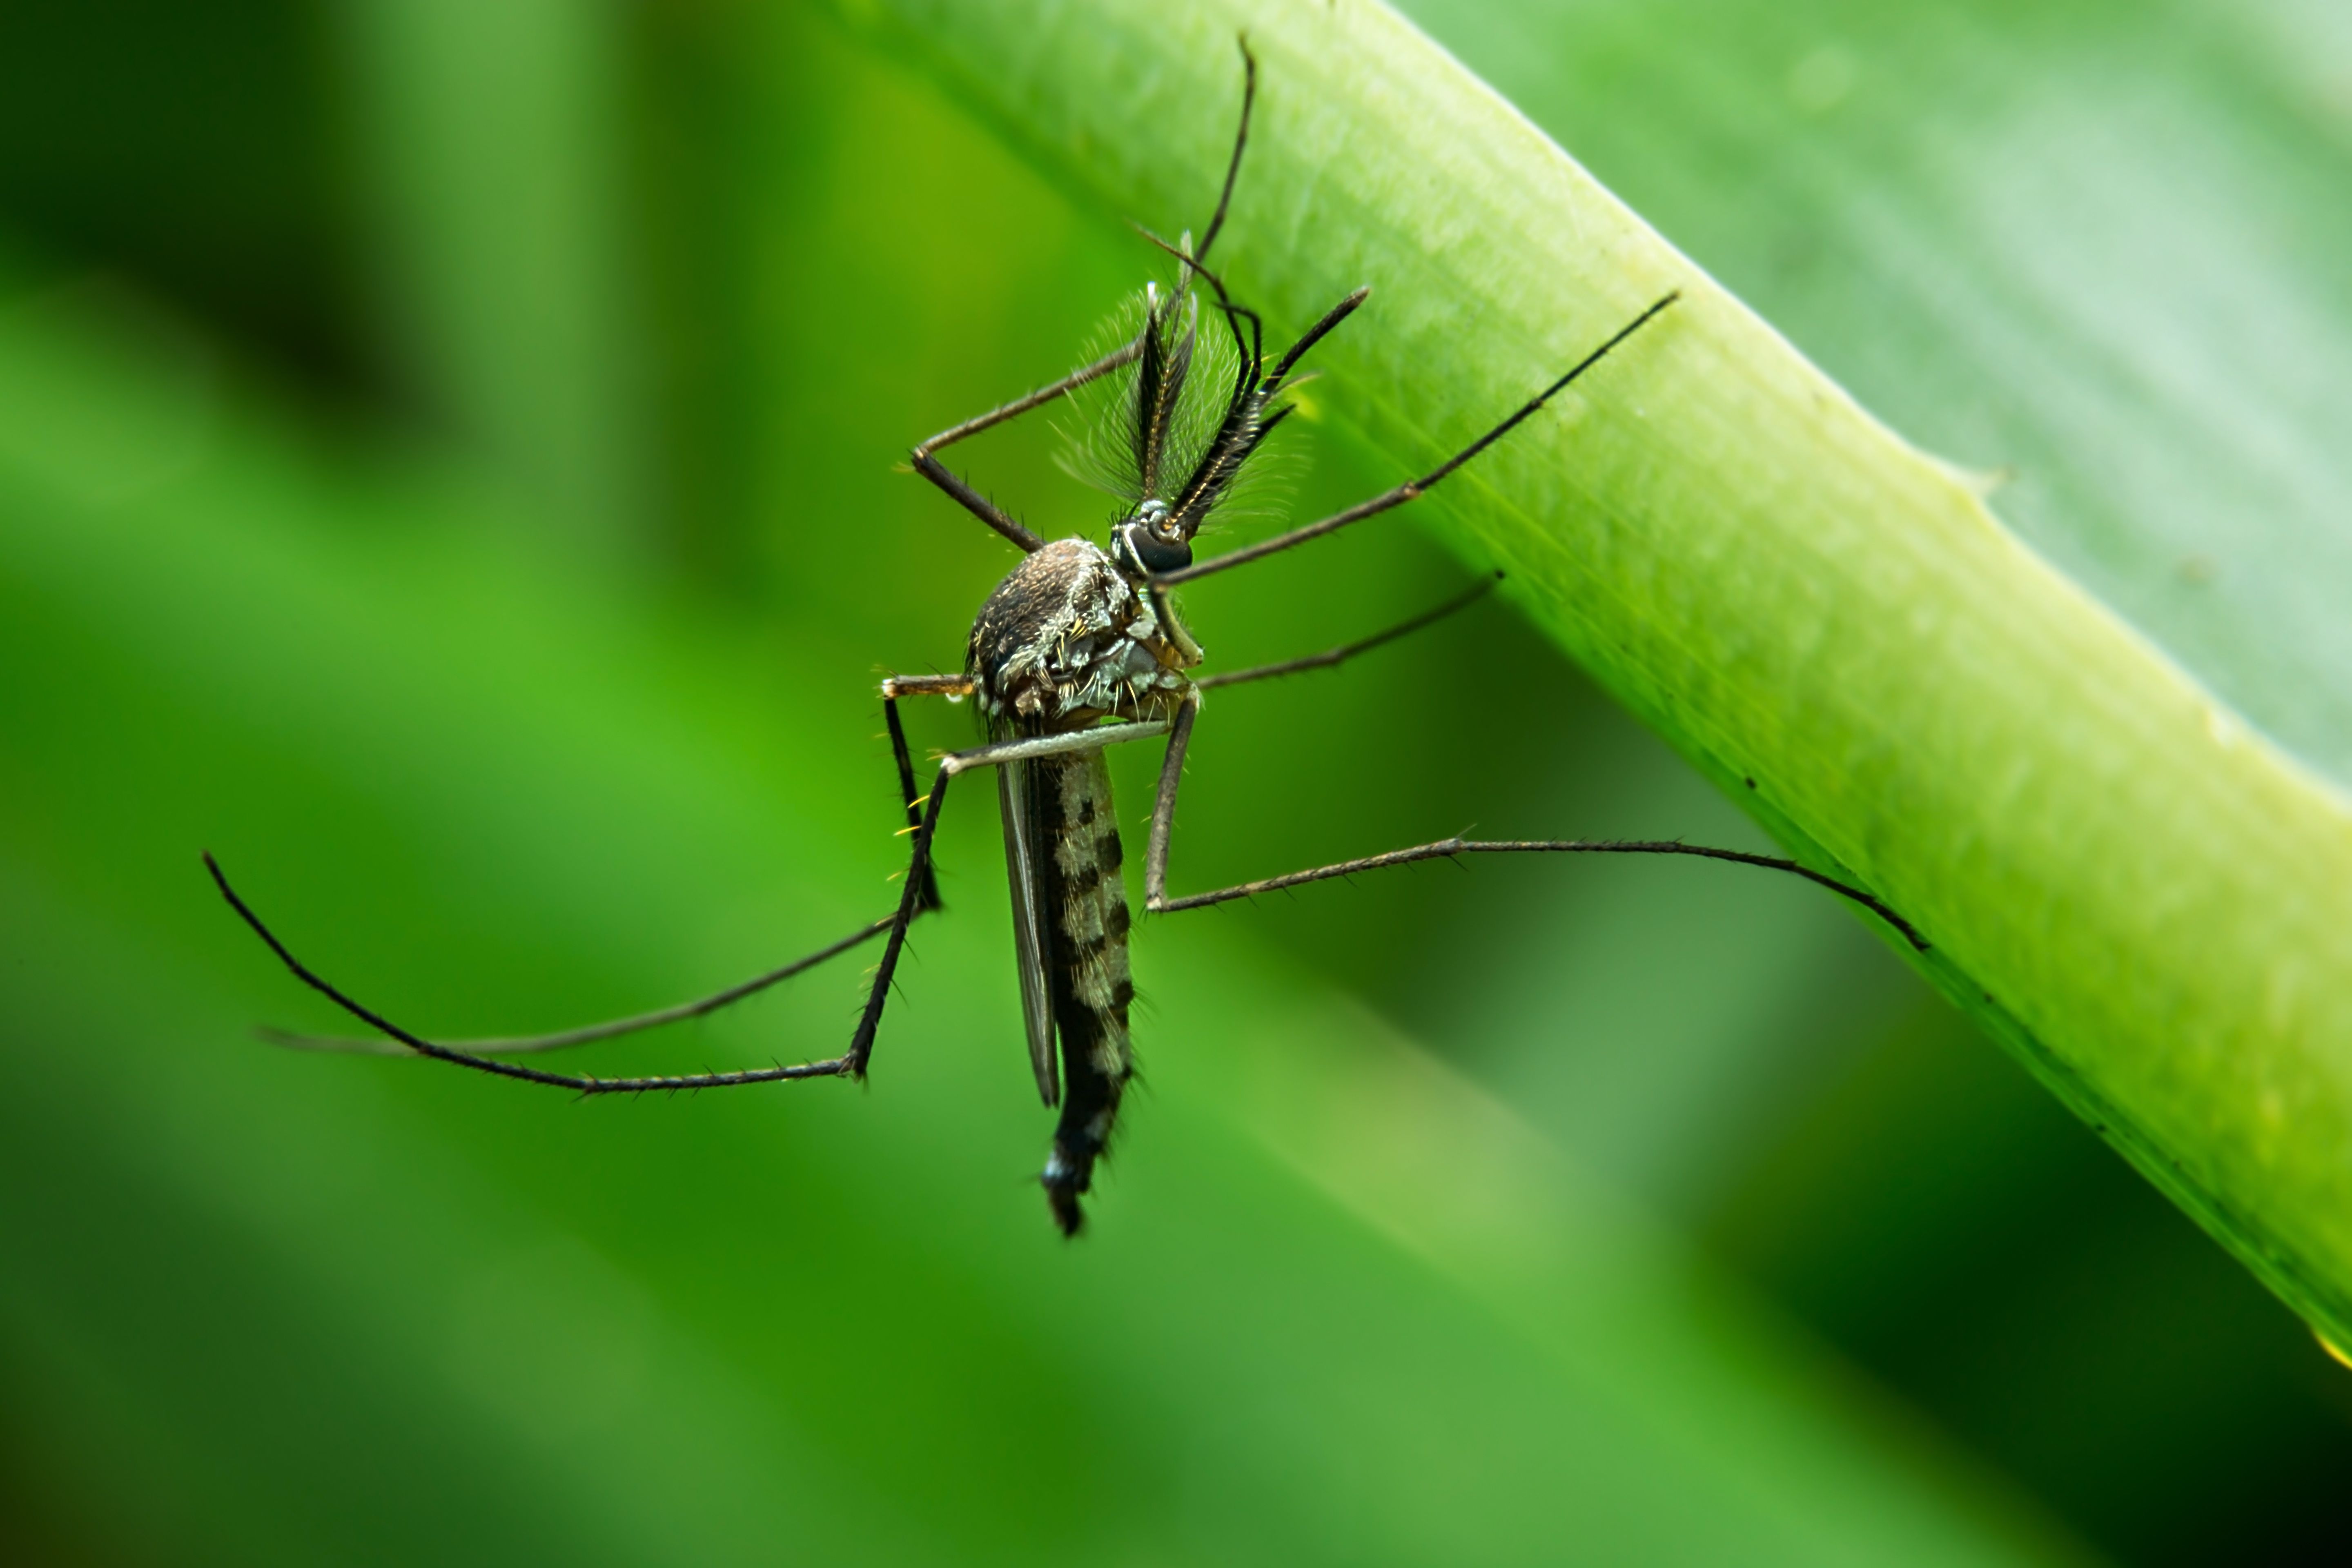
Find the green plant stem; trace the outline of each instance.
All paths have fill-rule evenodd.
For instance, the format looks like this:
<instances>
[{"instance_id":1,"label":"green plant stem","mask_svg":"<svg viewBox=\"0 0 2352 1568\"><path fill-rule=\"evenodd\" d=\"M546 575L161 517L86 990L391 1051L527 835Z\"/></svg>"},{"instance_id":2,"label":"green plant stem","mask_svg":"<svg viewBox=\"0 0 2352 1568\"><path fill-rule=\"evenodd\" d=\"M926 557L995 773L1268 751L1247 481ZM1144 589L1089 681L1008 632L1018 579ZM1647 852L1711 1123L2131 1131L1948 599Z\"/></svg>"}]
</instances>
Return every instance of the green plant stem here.
<instances>
[{"instance_id":1,"label":"green plant stem","mask_svg":"<svg viewBox=\"0 0 2352 1568\"><path fill-rule=\"evenodd\" d=\"M1670 289L1683 301L1537 420L1448 485L1434 512L1477 563L1507 567L1517 599L1574 658L1811 865L1875 889L1936 944L1913 963L2326 1335L2352 1343L2352 816L2340 797L2198 687L2161 651L2006 531L1965 478L1889 432L1477 80L1395 15L1361 0L1244 6L886 0L884 23L1023 143L1119 214L1171 232L1207 213L1240 92L1234 35L1245 26L1263 69L1261 112L1221 262L1240 294L1295 329L1358 283L1375 287L1373 305L1321 351L1327 405L1408 465L1444 454Z\"/></svg>"}]
</instances>

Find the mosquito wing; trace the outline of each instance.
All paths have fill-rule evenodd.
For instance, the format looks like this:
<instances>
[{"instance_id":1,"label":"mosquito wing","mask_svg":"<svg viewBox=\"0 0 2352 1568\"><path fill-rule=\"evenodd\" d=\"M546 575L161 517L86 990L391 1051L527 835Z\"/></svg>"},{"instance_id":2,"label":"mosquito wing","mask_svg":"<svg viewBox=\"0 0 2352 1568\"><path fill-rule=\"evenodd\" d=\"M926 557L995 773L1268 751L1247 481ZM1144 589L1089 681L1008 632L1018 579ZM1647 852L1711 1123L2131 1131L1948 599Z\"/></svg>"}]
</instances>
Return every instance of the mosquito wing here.
<instances>
[{"instance_id":1,"label":"mosquito wing","mask_svg":"<svg viewBox=\"0 0 2352 1568\"><path fill-rule=\"evenodd\" d=\"M1059 1103L1060 1090L1055 1051L1055 1033L1049 983L1051 959L1048 876L1053 848L1045 815L1046 778L1036 762L1022 762L996 768L1013 912L1017 968L1033 1069L1044 1101L1049 1107Z\"/></svg>"}]
</instances>

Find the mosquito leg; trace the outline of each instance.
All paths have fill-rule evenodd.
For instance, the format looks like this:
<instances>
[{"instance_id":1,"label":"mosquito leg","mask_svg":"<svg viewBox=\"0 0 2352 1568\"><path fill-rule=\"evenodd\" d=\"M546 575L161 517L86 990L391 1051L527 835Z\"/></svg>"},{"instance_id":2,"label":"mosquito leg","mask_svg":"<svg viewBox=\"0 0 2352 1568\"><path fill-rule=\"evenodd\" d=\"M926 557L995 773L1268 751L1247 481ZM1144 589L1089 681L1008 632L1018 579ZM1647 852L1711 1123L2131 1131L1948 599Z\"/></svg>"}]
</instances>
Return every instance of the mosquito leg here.
<instances>
[{"instance_id":1,"label":"mosquito leg","mask_svg":"<svg viewBox=\"0 0 2352 1568\"><path fill-rule=\"evenodd\" d=\"M1140 338L1042 388L961 423L917 445L910 454L913 468L975 516L1026 552L1038 549L1045 542L947 468L935 456L939 450L1065 395L1136 360L1144 350ZM1244 63L1244 94L1238 127L1216 208L1195 254L1183 258L1197 270L1223 226L1248 138L1256 87L1256 63L1244 40L1240 47Z\"/></svg>"},{"instance_id":2,"label":"mosquito leg","mask_svg":"<svg viewBox=\"0 0 2352 1568\"><path fill-rule=\"evenodd\" d=\"M205 862L225 900L298 978L348 1013L421 1056L501 1077L571 1089L583 1095L730 1087L746 1084L842 1075L851 1071L848 1057L731 1072L685 1076L606 1079L550 1072L426 1041L360 1003L315 973L294 955L236 892L213 858L206 853ZM906 909L903 898L900 921L893 921L893 932L899 932Z\"/></svg>"},{"instance_id":3,"label":"mosquito leg","mask_svg":"<svg viewBox=\"0 0 2352 1568\"><path fill-rule=\"evenodd\" d=\"M1321 340L1342 322L1370 297L1370 286L1358 288L1333 307L1294 343L1265 379L1263 388L1270 393L1281 387L1298 361Z\"/></svg>"},{"instance_id":4,"label":"mosquito leg","mask_svg":"<svg viewBox=\"0 0 2352 1568\"><path fill-rule=\"evenodd\" d=\"M888 939L855 1037L838 1069L851 1076L863 1077L910 923L921 910L919 889L929 873L931 844L949 784L959 773L1047 756L1073 754L1165 733L1170 727L1164 721L1112 725L991 745L949 754L940 762L914 840L914 848L898 910L890 926Z\"/></svg>"},{"instance_id":5,"label":"mosquito leg","mask_svg":"<svg viewBox=\"0 0 2352 1568\"><path fill-rule=\"evenodd\" d=\"M1038 549L1045 542L947 468L934 455L937 451L1063 396L1135 360L1143 350L1140 338L1052 384L955 426L918 444L909 454L914 469L1025 552Z\"/></svg>"},{"instance_id":6,"label":"mosquito leg","mask_svg":"<svg viewBox=\"0 0 2352 1568\"><path fill-rule=\"evenodd\" d=\"M1244 92L1235 137L1216 207L1198 247L1197 259L1205 260L1224 224L1248 140L1256 89L1256 61L1244 38L1240 41L1240 52L1244 63Z\"/></svg>"},{"instance_id":7,"label":"mosquito leg","mask_svg":"<svg viewBox=\"0 0 2352 1568\"><path fill-rule=\"evenodd\" d=\"M1151 721L1115 724L1051 734L989 745L947 755L940 761L942 774L952 774L979 768L1051 756L1075 754L1169 733L1170 721Z\"/></svg>"},{"instance_id":8,"label":"mosquito leg","mask_svg":"<svg viewBox=\"0 0 2352 1568\"><path fill-rule=\"evenodd\" d=\"M1169 588L1284 551L1418 499L1545 405L1550 399L1680 298L1678 291L1659 299L1565 374L1504 420L1429 473L1338 513L1269 539L1152 578L1154 589Z\"/></svg>"},{"instance_id":9,"label":"mosquito leg","mask_svg":"<svg viewBox=\"0 0 2352 1568\"><path fill-rule=\"evenodd\" d=\"M957 699L970 694L974 688L970 677L939 675L925 677L893 676L881 684L887 726L910 833L920 827L922 799L917 795L913 762L896 702L901 696L943 696ZM935 868L926 866L922 891L922 910L934 911L945 909L936 885Z\"/></svg>"},{"instance_id":10,"label":"mosquito leg","mask_svg":"<svg viewBox=\"0 0 2352 1568\"><path fill-rule=\"evenodd\" d=\"M1155 914L1177 912L1390 867L1476 853L1559 853L1696 857L1756 867L1801 877L1869 910L1924 952L1930 945L1909 921L1870 892L1786 858L1668 840L1563 840L1481 841L1456 837L1181 898L1168 896L1167 875L1174 812L1184 757L1197 712L1197 700L1189 700L1174 720L1160 776L1148 844L1145 878L1147 911Z\"/></svg>"},{"instance_id":11,"label":"mosquito leg","mask_svg":"<svg viewBox=\"0 0 2352 1568\"><path fill-rule=\"evenodd\" d=\"M888 922L886 952L852 1045L841 1057L801 1064L696 1075L614 1078L553 1073L427 1041L357 1002L300 962L243 900L208 853L204 859L225 900L297 977L352 1016L421 1055L455 1065L529 1082L565 1088L583 1095L719 1088L828 1076L862 1077L872 1048L874 1035L908 926L920 911L919 890L929 866L929 851L950 772L943 767L929 794L928 808L914 838L907 880L898 910Z\"/></svg>"},{"instance_id":12,"label":"mosquito leg","mask_svg":"<svg viewBox=\"0 0 2352 1568\"><path fill-rule=\"evenodd\" d=\"M1083 752L1166 732L1165 721L1117 725L979 748L943 758L915 830L905 887L894 915L801 961L697 1003L554 1036L492 1041L472 1049L427 1041L355 1000L303 963L247 904L208 852L204 862L226 901L296 976L347 1013L418 1055L499 1076L568 1089L585 1095L714 1088L827 1076L863 1076L908 927L925 910L921 890L930 880L931 847L949 781L959 772L1034 757ZM800 1064L700 1075L609 1079L544 1071L485 1055L485 1047L505 1053L551 1048L614 1037L715 1010L886 932L886 951L850 1048L838 1058ZM315 1048L345 1048L346 1043L305 1037L272 1037ZM365 1043L352 1042L349 1048L367 1049Z\"/></svg>"},{"instance_id":13,"label":"mosquito leg","mask_svg":"<svg viewBox=\"0 0 2352 1568\"><path fill-rule=\"evenodd\" d=\"M1183 764L1201 700L1197 689L1188 693L1171 725L1158 786L1147 845L1145 879L1147 911L1157 912L1168 907L1167 875L1175 806Z\"/></svg>"},{"instance_id":14,"label":"mosquito leg","mask_svg":"<svg viewBox=\"0 0 2352 1568\"><path fill-rule=\"evenodd\" d=\"M929 881L931 845L953 770L943 764L935 775L921 820L913 836L913 847L898 909L889 925L887 943L850 1047L839 1060L842 1073L863 1079L909 926L922 910L921 889Z\"/></svg>"},{"instance_id":15,"label":"mosquito leg","mask_svg":"<svg viewBox=\"0 0 2352 1568\"><path fill-rule=\"evenodd\" d=\"M1483 583L1433 608L1370 637L1291 660L1198 678L1193 684L1202 689L1231 686L1338 666L1357 656L1409 635L1445 618L1486 596L1503 577L1499 571Z\"/></svg>"},{"instance_id":16,"label":"mosquito leg","mask_svg":"<svg viewBox=\"0 0 2352 1568\"><path fill-rule=\"evenodd\" d=\"M886 933L893 921L887 915L838 941L791 963L705 997L644 1014L569 1030L535 1036L464 1039L446 1043L448 1049L474 1056L503 1056L555 1050L620 1037L712 1014L803 973ZM395 1041L298 1034L264 1026L256 1033L271 1043L297 1049L365 1054L406 1055L409 1049Z\"/></svg>"},{"instance_id":17,"label":"mosquito leg","mask_svg":"<svg viewBox=\"0 0 2352 1568\"><path fill-rule=\"evenodd\" d=\"M506 1056L556 1050L621 1037L712 1014L817 966L889 931L895 916L886 916L814 952L705 997L642 1014L572 1029L532 1036L473 1038L446 1042L446 1048L475 1056ZM910 829L920 827L922 802L915 795L912 763L892 699L901 695L962 695L971 689L969 679L960 676L897 677L884 683L886 705ZM395 1040L304 1034L264 1026L256 1031L265 1040L290 1048L339 1053L403 1055L410 1049ZM930 869L927 867L923 913L943 910Z\"/></svg>"},{"instance_id":18,"label":"mosquito leg","mask_svg":"<svg viewBox=\"0 0 2352 1568\"><path fill-rule=\"evenodd\" d=\"M924 676L895 675L885 679L881 693L887 699L914 696L940 696L954 700L969 696L974 691L974 682L971 677L959 673Z\"/></svg>"},{"instance_id":19,"label":"mosquito leg","mask_svg":"<svg viewBox=\"0 0 2352 1568\"><path fill-rule=\"evenodd\" d=\"M1867 909L1902 934L1917 951L1927 951L1929 944L1910 922L1872 893L1789 859L1673 840L1562 840L1480 841L1456 837L1176 899L1165 897L1163 863L1160 893L1147 898L1147 909L1153 913L1177 912L1380 868L1475 853L1557 853L1682 856L1708 858L1774 870L1803 878ZM1163 795L1172 817L1172 788L1163 774Z\"/></svg>"}]
</instances>

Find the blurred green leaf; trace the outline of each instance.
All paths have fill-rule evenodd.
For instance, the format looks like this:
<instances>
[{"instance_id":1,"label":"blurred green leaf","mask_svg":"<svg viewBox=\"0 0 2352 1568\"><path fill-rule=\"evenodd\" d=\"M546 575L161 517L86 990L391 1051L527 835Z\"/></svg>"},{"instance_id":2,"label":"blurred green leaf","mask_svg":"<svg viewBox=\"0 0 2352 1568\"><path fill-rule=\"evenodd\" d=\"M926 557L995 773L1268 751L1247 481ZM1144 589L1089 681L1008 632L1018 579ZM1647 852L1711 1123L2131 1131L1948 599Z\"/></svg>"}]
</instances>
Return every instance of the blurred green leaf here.
<instances>
[{"instance_id":1,"label":"blurred green leaf","mask_svg":"<svg viewBox=\"0 0 2352 1568\"><path fill-rule=\"evenodd\" d=\"M581 546L624 554L643 545L646 516L652 510L646 367L632 291L622 196L627 168L618 11L564 0L520 0L488 7L453 0L359 0L334 12L334 37L352 92L370 276L382 302L382 348L436 424L516 485L519 514Z\"/></svg>"}]
</instances>

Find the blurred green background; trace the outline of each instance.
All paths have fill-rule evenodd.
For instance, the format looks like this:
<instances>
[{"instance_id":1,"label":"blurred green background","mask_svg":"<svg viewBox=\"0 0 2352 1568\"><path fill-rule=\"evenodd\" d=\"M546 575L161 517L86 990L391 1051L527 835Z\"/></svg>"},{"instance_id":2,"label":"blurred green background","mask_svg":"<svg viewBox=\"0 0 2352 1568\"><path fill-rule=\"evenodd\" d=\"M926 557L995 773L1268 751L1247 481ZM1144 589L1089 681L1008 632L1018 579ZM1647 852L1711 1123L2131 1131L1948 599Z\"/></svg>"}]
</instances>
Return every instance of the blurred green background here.
<instances>
[{"instance_id":1,"label":"blurred green background","mask_svg":"<svg viewBox=\"0 0 2352 1568\"><path fill-rule=\"evenodd\" d=\"M247 1026L331 1023L215 904L195 860L210 847L299 950L404 1024L440 1034L526 1031L663 1004L777 962L882 912L899 848L876 673L948 668L1009 550L894 465L912 438L1055 374L1151 259L1112 212L1072 202L942 89L904 38L824 10L730 0L12 3L0 16L0 1551L17 1562L2338 1562L2352 1546L2352 1373L1823 897L1699 865L1440 865L1141 928L1143 1090L1083 1244L1059 1245L1031 1182L1048 1127L1023 1068L992 809L975 793L942 831L947 918L921 931L866 1092L831 1083L594 1105L407 1063L272 1053ZM2195 650L2198 610L2107 531L2147 384L2043 341L2045 400L1987 392L2043 205L2074 214L2069 255L2119 254L2151 311L2295 285L2340 331L2352 302L2318 265L2352 205L2299 221L2352 163L2352 37L2325 5L1429 4L1414 16L1906 432L1976 466L2020 470L2002 509L2065 564ZM1195 742L1175 874L1195 889L1455 831L1761 838L1494 602L1351 668L1220 697ZM1222 667L1305 652L1386 625L1469 579L1402 519L1198 589L1192 619ZM855 961L698 1026L581 1053L591 1070L682 1070L830 1052L858 999ZM971 448L975 477L1046 534L1097 531L1107 504L1059 474L1043 423ZM1298 514L1392 483L1395 465L1311 421L1290 448ZM2045 112L2061 100L2127 147L2087 213L2050 154L2097 158ZM2271 493L2189 441L2189 496L2258 509ZM2134 245L2137 219L2187 208L2202 247ZM918 713L921 744L961 743L966 713ZM1158 758L1119 759L1131 814Z\"/></svg>"}]
</instances>

